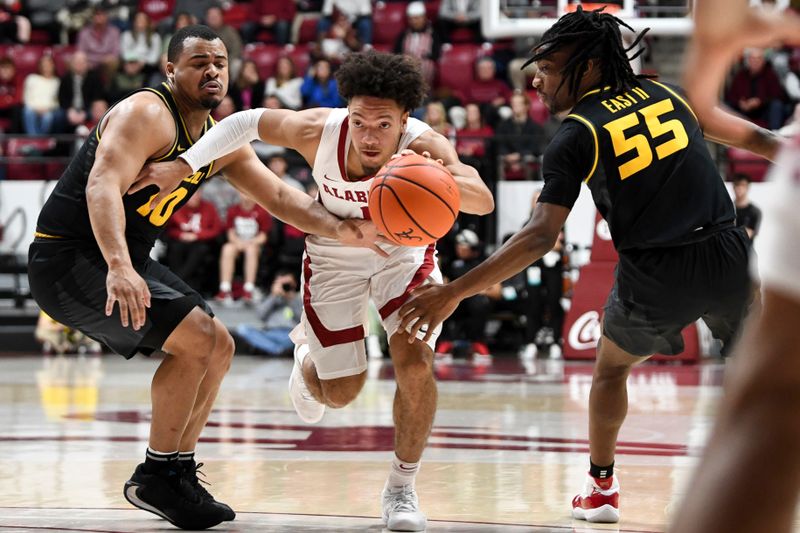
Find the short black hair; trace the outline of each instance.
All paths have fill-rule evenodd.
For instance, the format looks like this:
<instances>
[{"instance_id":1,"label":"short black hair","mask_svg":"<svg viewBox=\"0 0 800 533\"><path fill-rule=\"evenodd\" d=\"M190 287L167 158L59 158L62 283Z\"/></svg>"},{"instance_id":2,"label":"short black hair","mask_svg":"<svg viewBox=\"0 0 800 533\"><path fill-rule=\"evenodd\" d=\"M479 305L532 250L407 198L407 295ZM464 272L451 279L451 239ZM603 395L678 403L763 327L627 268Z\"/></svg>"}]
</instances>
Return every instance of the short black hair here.
<instances>
[{"instance_id":1,"label":"short black hair","mask_svg":"<svg viewBox=\"0 0 800 533\"><path fill-rule=\"evenodd\" d=\"M620 19L608 13L603 13L604 8L585 12L579 4L576 11L564 15L550 28L544 33L541 40L533 49L533 55L521 68L545 58L560 50L572 48L571 54L564 67L562 84L567 82L570 93L577 98L581 78L588 68L589 59L599 60L600 64L602 88L607 86L615 93L623 92L639 84L639 79L655 77L650 75L636 75L629 63L645 51L643 47L631 56L627 54L639 45L649 28L638 34L631 45L626 48L623 43L620 27L624 27L637 34L630 26Z\"/></svg>"},{"instance_id":2,"label":"short black hair","mask_svg":"<svg viewBox=\"0 0 800 533\"><path fill-rule=\"evenodd\" d=\"M349 103L353 97L366 96L390 99L396 102L406 111L411 111L421 106L427 94L427 87L418 60L410 56L386 53L370 50L365 52L351 53L346 57L335 75L341 97Z\"/></svg>"},{"instance_id":3,"label":"short black hair","mask_svg":"<svg viewBox=\"0 0 800 533\"><path fill-rule=\"evenodd\" d=\"M745 183L746 181L748 185L753 182L752 181L751 177L747 174L743 173L737 173L733 175L733 180L732 180L734 184L744 181Z\"/></svg>"},{"instance_id":4,"label":"short black hair","mask_svg":"<svg viewBox=\"0 0 800 533\"><path fill-rule=\"evenodd\" d=\"M183 51L185 39L194 38L198 38L208 41L212 41L220 38L216 32L207 26L203 25L189 25L178 30L171 38L168 45L167 58L169 62L173 62L177 61L178 57Z\"/></svg>"}]
</instances>

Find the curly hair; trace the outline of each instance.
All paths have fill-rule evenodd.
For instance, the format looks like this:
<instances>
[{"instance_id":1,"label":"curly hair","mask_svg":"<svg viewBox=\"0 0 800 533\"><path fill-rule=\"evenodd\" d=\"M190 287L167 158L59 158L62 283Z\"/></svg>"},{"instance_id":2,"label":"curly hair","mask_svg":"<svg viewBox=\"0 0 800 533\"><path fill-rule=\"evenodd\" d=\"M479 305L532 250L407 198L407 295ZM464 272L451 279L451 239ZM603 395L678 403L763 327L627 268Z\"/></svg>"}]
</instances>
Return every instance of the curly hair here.
<instances>
[{"instance_id":1,"label":"curly hair","mask_svg":"<svg viewBox=\"0 0 800 533\"><path fill-rule=\"evenodd\" d=\"M427 94L427 87L422 74L419 63L416 59L409 56L370 51L349 54L338 69L335 75L340 95L349 103L354 96L369 96L394 100L406 111L410 111L421 106Z\"/></svg>"},{"instance_id":2,"label":"curly hair","mask_svg":"<svg viewBox=\"0 0 800 533\"><path fill-rule=\"evenodd\" d=\"M633 72L630 62L646 50L641 47L629 57L628 53L639 45L649 28L637 34L632 44L626 48L623 43L620 27L624 27L635 33L631 27L620 19L610 14L603 13L604 8L586 12L579 4L576 11L564 15L549 29L543 34L541 41L533 48L533 56L524 64L523 68L560 50L571 49L571 53L564 68L564 78L561 85L567 82L571 94L577 98L581 76L587 71L589 59L599 59L601 64L602 85L611 87L612 92L622 92L639 85L639 79L655 77L651 75L637 75Z\"/></svg>"}]
</instances>

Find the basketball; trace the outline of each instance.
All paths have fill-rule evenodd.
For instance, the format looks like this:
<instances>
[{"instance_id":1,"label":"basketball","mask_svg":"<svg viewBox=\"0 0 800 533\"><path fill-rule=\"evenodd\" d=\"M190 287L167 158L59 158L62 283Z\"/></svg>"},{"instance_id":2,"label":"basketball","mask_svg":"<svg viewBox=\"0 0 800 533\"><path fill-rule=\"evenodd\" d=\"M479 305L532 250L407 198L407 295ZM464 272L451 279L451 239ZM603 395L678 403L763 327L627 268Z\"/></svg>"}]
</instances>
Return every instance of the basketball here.
<instances>
[{"instance_id":1,"label":"basketball","mask_svg":"<svg viewBox=\"0 0 800 533\"><path fill-rule=\"evenodd\" d=\"M460 194L456 183L451 173L441 164L436 161L417 154L410 154L389 161L374 177L369 192L368 202L370 215L379 230L386 238L399 245L408 246L423 246L434 242L445 235L453 225L460 207Z\"/></svg>"}]
</instances>

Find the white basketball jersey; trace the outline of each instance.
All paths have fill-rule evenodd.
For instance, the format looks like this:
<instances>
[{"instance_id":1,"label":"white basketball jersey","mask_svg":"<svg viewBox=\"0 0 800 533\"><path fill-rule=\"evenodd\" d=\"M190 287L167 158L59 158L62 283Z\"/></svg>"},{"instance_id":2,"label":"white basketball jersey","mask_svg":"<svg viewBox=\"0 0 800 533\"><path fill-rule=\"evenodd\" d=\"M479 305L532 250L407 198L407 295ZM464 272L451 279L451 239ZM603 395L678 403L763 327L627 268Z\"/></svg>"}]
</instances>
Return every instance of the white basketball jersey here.
<instances>
[{"instance_id":1,"label":"white basketball jersey","mask_svg":"<svg viewBox=\"0 0 800 533\"><path fill-rule=\"evenodd\" d=\"M368 194L372 181L371 177L358 181L348 181L346 169L347 156L351 143L351 136L349 131L348 112L347 108L337 108L331 110L326 122L315 158L312 174L319 188L319 197L323 205L332 213L342 218L365 218L368 206ZM407 121L406 128L400 139L396 152L406 148L423 133L431 129L428 125L421 121L410 117Z\"/></svg>"}]
</instances>

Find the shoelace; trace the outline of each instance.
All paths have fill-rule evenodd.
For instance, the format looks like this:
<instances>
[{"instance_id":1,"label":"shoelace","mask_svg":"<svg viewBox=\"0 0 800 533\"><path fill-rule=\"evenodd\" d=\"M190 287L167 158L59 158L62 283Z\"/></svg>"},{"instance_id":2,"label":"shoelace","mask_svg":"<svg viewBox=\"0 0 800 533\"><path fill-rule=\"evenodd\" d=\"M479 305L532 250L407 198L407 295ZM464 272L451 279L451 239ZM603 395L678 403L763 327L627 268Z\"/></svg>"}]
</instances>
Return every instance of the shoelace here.
<instances>
[{"instance_id":1,"label":"shoelace","mask_svg":"<svg viewBox=\"0 0 800 533\"><path fill-rule=\"evenodd\" d=\"M405 486L401 489L396 491L390 490L389 493L393 501L392 502L391 510L394 512L417 512L417 502L412 488L408 486Z\"/></svg>"}]
</instances>

